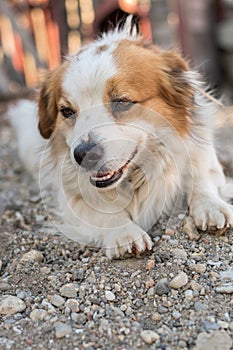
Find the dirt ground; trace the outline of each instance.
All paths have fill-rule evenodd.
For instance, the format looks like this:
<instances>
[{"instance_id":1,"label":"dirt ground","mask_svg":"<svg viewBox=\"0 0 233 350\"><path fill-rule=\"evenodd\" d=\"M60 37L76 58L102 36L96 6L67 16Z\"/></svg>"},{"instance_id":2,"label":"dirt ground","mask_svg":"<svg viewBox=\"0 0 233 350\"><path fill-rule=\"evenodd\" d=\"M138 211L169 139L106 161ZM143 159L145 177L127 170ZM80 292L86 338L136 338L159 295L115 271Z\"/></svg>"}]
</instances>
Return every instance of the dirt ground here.
<instances>
[{"instance_id":1,"label":"dirt ground","mask_svg":"<svg viewBox=\"0 0 233 350\"><path fill-rule=\"evenodd\" d=\"M138 258L108 261L101 250L91 247L82 247L67 238L48 225L48 216L40 199L38 186L30 175L26 173L19 159L12 131L6 123L2 121L0 131L0 218L1 222L0 243L0 348L21 350L38 349L120 349L157 349L164 350L193 349L197 350L232 349L233 323L233 238L231 229L222 237L198 232L191 226L191 222L182 212L168 222L162 219L151 231L154 243L153 251L149 252ZM12 303L4 306L6 301ZM16 297L13 301L9 296Z\"/></svg>"}]
</instances>

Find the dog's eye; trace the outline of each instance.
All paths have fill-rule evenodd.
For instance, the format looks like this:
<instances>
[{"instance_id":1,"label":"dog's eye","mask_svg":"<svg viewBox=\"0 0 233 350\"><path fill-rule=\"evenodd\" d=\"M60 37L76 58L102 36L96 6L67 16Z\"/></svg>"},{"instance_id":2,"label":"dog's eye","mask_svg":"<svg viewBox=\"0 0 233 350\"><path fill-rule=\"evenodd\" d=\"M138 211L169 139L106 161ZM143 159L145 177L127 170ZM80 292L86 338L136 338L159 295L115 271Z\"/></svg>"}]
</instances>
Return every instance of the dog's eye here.
<instances>
[{"instance_id":1,"label":"dog's eye","mask_svg":"<svg viewBox=\"0 0 233 350\"><path fill-rule=\"evenodd\" d=\"M60 111L63 116L63 117L68 118L73 117L75 114L75 112L71 109L67 107L62 107L60 110Z\"/></svg>"},{"instance_id":2,"label":"dog's eye","mask_svg":"<svg viewBox=\"0 0 233 350\"><path fill-rule=\"evenodd\" d=\"M113 114L118 112L122 112L127 111L136 103L134 102L129 100L125 100L121 99L123 100L113 100L111 103L111 107Z\"/></svg>"}]
</instances>

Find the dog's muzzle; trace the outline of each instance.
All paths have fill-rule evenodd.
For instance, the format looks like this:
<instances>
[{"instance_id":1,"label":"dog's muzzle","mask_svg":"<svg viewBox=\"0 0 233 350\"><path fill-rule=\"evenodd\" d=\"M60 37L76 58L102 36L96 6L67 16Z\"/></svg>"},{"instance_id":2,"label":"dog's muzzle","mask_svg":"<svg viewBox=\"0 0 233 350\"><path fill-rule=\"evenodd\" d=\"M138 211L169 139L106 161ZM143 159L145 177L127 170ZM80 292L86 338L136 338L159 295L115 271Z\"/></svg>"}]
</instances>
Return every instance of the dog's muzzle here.
<instances>
[{"instance_id":1,"label":"dog's muzzle","mask_svg":"<svg viewBox=\"0 0 233 350\"><path fill-rule=\"evenodd\" d=\"M124 171L137 153L137 149L135 149L131 156L127 160L121 167L116 170L109 169L110 166L103 165L104 152L104 148L101 144L97 144L93 142L82 142L75 148L73 153L75 161L82 167L85 169L93 172L89 179L92 185L98 188L105 188L110 186L117 182L122 176ZM108 162L109 164L112 162Z\"/></svg>"},{"instance_id":2,"label":"dog's muzzle","mask_svg":"<svg viewBox=\"0 0 233 350\"><path fill-rule=\"evenodd\" d=\"M104 171L100 169L99 171L91 176L90 179L91 184L99 188L105 188L110 186L117 182L122 176L124 172L128 167L129 164L135 156L137 152L137 148L135 150L129 159L125 162L123 166L116 170Z\"/></svg>"}]
</instances>

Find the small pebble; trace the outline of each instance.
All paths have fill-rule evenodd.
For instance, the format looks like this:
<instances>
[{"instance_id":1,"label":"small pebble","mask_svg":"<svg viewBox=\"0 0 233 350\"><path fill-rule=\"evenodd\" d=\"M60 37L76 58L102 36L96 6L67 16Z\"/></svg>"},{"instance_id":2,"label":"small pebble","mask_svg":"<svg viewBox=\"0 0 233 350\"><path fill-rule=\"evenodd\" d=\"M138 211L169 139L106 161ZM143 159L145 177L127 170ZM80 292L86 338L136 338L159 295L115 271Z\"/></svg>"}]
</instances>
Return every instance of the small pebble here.
<instances>
[{"instance_id":1,"label":"small pebble","mask_svg":"<svg viewBox=\"0 0 233 350\"><path fill-rule=\"evenodd\" d=\"M213 266L220 267L222 265L222 261L219 261L207 260L207 264Z\"/></svg>"},{"instance_id":2,"label":"small pebble","mask_svg":"<svg viewBox=\"0 0 233 350\"><path fill-rule=\"evenodd\" d=\"M46 308L46 311L47 309L49 313L56 313L56 308L50 303L49 303L47 299L43 299L41 304Z\"/></svg>"},{"instance_id":3,"label":"small pebble","mask_svg":"<svg viewBox=\"0 0 233 350\"><path fill-rule=\"evenodd\" d=\"M178 344L179 348L182 348L180 349L186 348L187 345L185 341L183 340L179 340Z\"/></svg>"},{"instance_id":4,"label":"small pebble","mask_svg":"<svg viewBox=\"0 0 233 350\"><path fill-rule=\"evenodd\" d=\"M147 289L153 286L154 286L155 282L154 281L151 277L147 277L149 278L147 279L145 284Z\"/></svg>"},{"instance_id":5,"label":"small pebble","mask_svg":"<svg viewBox=\"0 0 233 350\"><path fill-rule=\"evenodd\" d=\"M41 222L45 220L45 216L44 215L36 214L36 220L37 222Z\"/></svg>"},{"instance_id":6,"label":"small pebble","mask_svg":"<svg viewBox=\"0 0 233 350\"><path fill-rule=\"evenodd\" d=\"M44 266L45 267L41 267L40 272L42 275L46 275L50 273L51 272L51 268Z\"/></svg>"},{"instance_id":7,"label":"small pebble","mask_svg":"<svg viewBox=\"0 0 233 350\"><path fill-rule=\"evenodd\" d=\"M156 285L155 288L155 293L158 295L168 294L170 290L170 287L169 289L167 278L162 278L164 279L159 280Z\"/></svg>"},{"instance_id":8,"label":"small pebble","mask_svg":"<svg viewBox=\"0 0 233 350\"><path fill-rule=\"evenodd\" d=\"M61 295L66 297L69 298L75 298L77 296L78 286L76 284L72 283L69 283L61 287L59 291Z\"/></svg>"},{"instance_id":9,"label":"small pebble","mask_svg":"<svg viewBox=\"0 0 233 350\"><path fill-rule=\"evenodd\" d=\"M108 301L114 301L116 299L115 294L110 291L105 291L105 296Z\"/></svg>"},{"instance_id":10,"label":"small pebble","mask_svg":"<svg viewBox=\"0 0 233 350\"><path fill-rule=\"evenodd\" d=\"M183 230L186 235L187 233L188 238L191 240L195 241L199 240L200 236L194 223L191 217L185 217L184 220Z\"/></svg>"},{"instance_id":11,"label":"small pebble","mask_svg":"<svg viewBox=\"0 0 233 350\"><path fill-rule=\"evenodd\" d=\"M229 325L228 322L227 322L220 320L219 319L218 323L222 329L228 329Z\"/></svg>"},{"instance_id":12,"label":"small pebble","mask_svg":"<svg viewBox=\"0 0 233 350\"><path fill-rule=\"evenodd\" d=\"M199 272L197 273L203 274L206 270L206 264L198 263L197 264L193 264L189 266L189 269L192 271Z\"/></svg>"},{"instance_id":13,"label":"small pebble","mask_svg":"<svg viewBox=\"0 0 233 350\"><path fill-rule=\"evenodd\" d=\"M0 291L6 291L10 289L12 287L6 282L2 281L1 283L0 281Z\"/></svg>"},{"instance_id":14,"label":"small pebble","mask_svg":"<svg viewBox=\"0 0 233 350\"><path fill-rule=\"evenodd\" d=\"M9 314L13 314L24 311L26 309L26 305L24 302L24 301L17 297L13 296L5 296L0 299L0 314L5 314L5 315Z\"/></svg>"},{"instance_id":15,"label":"small pebble","mask_svg":"<svg viewBox=\"0 0 233 350\"><path fill-rule=\"evenodd\" d=\"M162 317L160 316L162 315L157 312L153 313L155 314L152 314L152 320L156 321L160 321Z\"/></svg>"},{"instance_id":16,"label":"small pebble","mask_svg":"<svg viewBox=\"0 0 233 350\"><path fill-rule=\"evenodd\" d=\"M162 327L158 328L158 330L157 330L159 334L163 335L167 334L171 334L173 333L172 331L167 325L163 324Z\"/></svg>"},{"instance_id":17,"label":"small pebble","mask_svg":"<svg viewBox=\"0 0 233 350\"><path fill-rule=\"evenodd\" d=\"M181 313L177 311L174 311L172 314L173 318L177 320L181 317Z\"/></svg>"},{"instance_id":18,"label":"small pebble","mask_svg":"<svg viewBox=\"0 0 233 350\"><path fill-rule=\"evenodd\" d=\"M201 288L200 293L201 296L205 296L206 293L205 288Z\"/></svg>"},{"instance_id":19,"label":"small pebble","mask_svg":"<svg viewBox=\"0 0 233 350\"><path fill-rule=\"evenodd\" d=\"M61 307L65 302L65 299L59 295L55 294L55 296L54 294L50 300L50 303L55 306L57 307Z\"/></svg>"},{"instance_id":20,"label":"small pebble","mask_svg":"<svg viewBox=\"0 0 233 350\"><path fill-rule=\"evenodd\" d=\"M40 321L44 320L47 315L47 311L43 309L33 309L35 310L31 311L30 315L30 319L33 321Z\"/></svg>"},{"instance_id":21,"label":"small pebble","mask_svg":"<svg viewBox=\"0 0 233 350\"><path fill-rule=\"evenodd\" d=\"M170 259L170 252L168 251L169 252L163 251L161 253L160 251L159 257L161 261L159 262L163 262L166 261Z\"/></svg>"},{"instance_id":22,"label":"small pebble","mask_svg":"<svg viewBox=\"0 0 233 350\"><path fill-rule=\"evenodd\" d=\"M174 236L175 232L174 230L170 228L166 228L165 233L165 234L170 236Z\"/></svg>"},{"instance_id":23,"label":"small pebble","mask_svg":"<svg viewBox=\"0 0 233 350\"><path fill-rule=\"evenodd\" d=\"M121 292L121 285L117 284L115 284L115 288L116 292Z\"/></svg>"},{"instance_id":24,"label":"small pebble","mask_svg":"<svg viewBox=\"0 0 233 350\"><path fill-rule=\"evenodd\" d=\"M158 308L157 306L158 310L158 311L160 314L167 313L168 312L168 308L160 304L158 304Z\"/></svg>"},{"instance_id":25,"label":"small pebble","mask_svg":"<svg viewBox=\"0 0 233 350\"><path fill-rule=\"evenodd\" d=\"M150 344L154 343L156 341L160 339L158 338L160 338L158 334L151 330L144 330L141 332L141 336L145 343Z\"/></svg>"},{"instance_id":26,"label":"small pebble","mask_svg":"<svg viewBox=\"0 0 233 350\"><path fill-rule=\"evenodd\" d=\"M170 284L170 287L174 289L178 289L184 286L188 283L188 277L186 273L185 272L181 272L171 280L169 286Z\"/></svg>"},{"instance_id":27,"label":"small pebble","mask_svg":"<svg viewBox=\"0 0 233 350\"><path fill-rule=\"evenodd\" d=\"M219 240L224 242L227 243L229 242L229 238L226 236L221 236L221 232L225 233L224 232L227 230L224 228L222 229L217 230L217 233L219 237Z\"/></svg>"},{"instance_id":28,"label":"small pebble","mask_svg":"<svg viewBox=\"0 0 233 350\"><path fill-rule=\"evenodd\" d=\"M178 214L178 216L179 220L183 220L185 218L185 214L183 213L182 213Z\"/></svg>"},{"instance_id":29,"label":"small pebble","mask_svg":"<svg viewBox=\"0 0 233 350\"><path fill-rule=\"evenodd\" d=\"M72 276L73 278L73 280L82 281L84 278L84 272L83 268L79 268L79 269L74 271Z\"/></svg>"},{"instance_id":30,"label":"small pebble","mask_svg":"<svg viewBox=\"0 0 233 350\"><path fill-rule=\"evenodd\" d=\"M196 311L205 311L207 308L207 306L202 303L198 301L194 303L194 307Z\"/></svg>"},{"instance_id":31,"label":"small pebble","mask_svg":"<svg viewBox=\"0 0 233 350\"><path fill-rule=\"evenodd\" d=\"M20 260L21 263L31 263L40 262L42 261L44 257L43 256L39 251L35 250L32 250L24 254Z\"/></svg>"},{"instance_id":32,"label":"small pebble","mask_svg":"<svg viewBox=\"0 0 233 350\"><path fill-rule=\"evenodd\" d=\"M85 315L84 314L80 314L75 312L72 312L71 315L71 319L76 323L80 325L84 325L86 323L87 319Z\"/></svg>"},{"instance_id":33,"label":"small pebble","mask_svg":"<svg viewBox=\"0 0 233 350\"><path fill-rule=\"evenodd\" d=\"M68 317L70 315L71 311L72 310L68 307L65 307L64 312L65 316Z\"/></svg>"},{"instance_id":34,"label":"small pebble","mask_svg":"<svg viewBox=\"0 0 233 350\"><path fill-rule=\"evenodd\" d=\"M193 291L189 289L185 291L184 296L185 294L185 299L188 300L192 300L193 298Z\"/></svg>"},{"instance_id":35,"label":"small pebble","mask_svg":"<svg viewBox=\"0 0 233 350\"><path fill-rule=\"evenodd\" d=\"M140 288L141 284L140 280L138 278L135 282L135 286L138 288Z\"/></svg>"},{"instance_id":36,"label":"small pebble","mask_svg":"<svg viewBox=\"0 0 233 350\"><path fill-rule=\"evenodd\" d=\"M233 292L233 283L232 283L228 282L230 283L225 283L217 287L216 290L217 293L228 294L232 294Z\"/></svg>"},{"instance_id":37,"label":"small pebble","mask_svg":"<svg viewBox=\"0 0 233 350\"><path fill-rule=\"evenodd\" d=\"M165 240L169 241L171 237L169 236L171 235L163 234L161 238L164 240Z\"/></svg>"},{"instance_id":38,"label":"small pebble","mask_svg":"<svg viewBox=\"0 0 233 350\"><path fill-rule=\"evenodd\" d=\"M175 248L172 252L173 257L178 259L182 259L186 260L187 258L187 254L185 250L177 248Z\"/></svg>"},{"instance_id":39,"label":"small pebble","mask_svg":"<svg viewBox=\"0 0 233 350\"><path fill-rule=\"evenodd\" d=\"M58 338L59 339L64 337L68 335L72 332L72 328L70 324L66 324L61 322L57 322L55 325L55 330L56 338Z\"/></svg>"},{"instance_id":40,"label":"small pebble","mask_svg":"<svg viewBox=\"0 0 233 350\"><path fill-rule=\"evenodd\" d=\"M133 309L129 306L128 306L125 312L126 315L129 316L133 314Z\"/></svg>"},{"instance_id":41,"label":"small pebble","mask_svg":"<svg viewBox=\"0 0 233 350\"><path fill-rule=\"evenodd\" d=\"M191 281L190 284L191 289L194 291L200 291L202 288L202 286L198 283L194 281Z\"/></svg>"},{"instance_id":42,"label":"small pebble","mask_svg":"<svg viewBox=\"0 0 233 350\"><path fill-rule=\"evenodd\" d=\"M146 270L150 270L154 268L155 266L155 261L153 260L148 260L146 266Z\"/></svg>"},{"instance_id":43,"label":"small pebble","mask_svg":"<svg viewBox=\"0 0 233 350\"><path fill-rule=\"evenodd\" d=\"M18 292L17 290L17 295L16 296L21 299L24 300L27 298L27 293L25 291L21 290L19 290Z\"/></svg>"},{"instance_id":44,"label":"small pebble","mask_svg":"<svg viewBox=\"0 0 233 350\"><path fill-rule=\"evenodd\" d=\"M102 334L103 331L107 331L109 328L109 321L107 319L103 318L104 319L101 319L99 326L99 330Z\"/></svg>"},{"instance_id":45,"label":"small pebble","mask_svg":"<svg viewBox=\"0 0 233 350\"><path fill-rule=\"evenodd\" d=\"M213 282L217 282L215 281L219 278L219 274L213 271L210 271L209 274L210 280Z\"/></svg>"},{"instance_id":46,"label":"small pebble","mask_svg":"<svg viewBox=\"0 0 233 350\"><path fill-rule=\"evenodd\" d=\"M231 268L227 269L229 270L221 271L220 274L221 279L226 279L233 280L233 269Z\"/></svg>"},{"instance_id":47,"label":"small pebble","mask_svg":"<svg viewBox=\"0 0 233 350\"><path fill-rule=\"evenodd\" d=\"M221 328L219 324L220 323L215 322L205 321L203 321L203 325L207 332L208 331L216 331L220 329Z\"/></svg>"},{"instance_id":48,"label":"small pebble","mask_svg":"<svg viewBox=\"0 0 233 350\"><path fill-rule=\"evenodd\" d=\"M147 292L147 297L151 299L152 298L154 297L155 293L155 287L153 287L149 288L149 290Z\"/></svg>"},{"instance_id":49,"label":"small pebble","mask_svg":"<svg viewBox=\"0 0 233 350\"><path fill-rule=\"evenodd\" d=\"M124 303L122 306L121 304L120 310L123 312L125 312L127 308L127 307Z\"/></svg>"},{"instance_id":50,"label":"small pebble","mask_svg":"<svg viewBox=\"0 0 233 350\"><path fill-rule=\"evenodd\" d=\"M75 299L68 299L65 304L66 307L71 308L69 309L73 312L79 312L80 310L79 306L79 302Z\"/></svg>"}]
</instances>

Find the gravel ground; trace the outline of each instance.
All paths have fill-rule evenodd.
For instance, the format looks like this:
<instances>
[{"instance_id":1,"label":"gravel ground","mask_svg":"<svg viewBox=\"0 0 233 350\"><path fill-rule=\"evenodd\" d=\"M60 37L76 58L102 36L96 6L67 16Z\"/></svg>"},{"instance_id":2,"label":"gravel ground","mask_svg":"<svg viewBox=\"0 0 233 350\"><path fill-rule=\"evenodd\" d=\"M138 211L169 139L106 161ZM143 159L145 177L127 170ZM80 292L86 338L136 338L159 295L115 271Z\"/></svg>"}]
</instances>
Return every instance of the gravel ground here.
<instances>
[{"instance_id":1,"label":"gravel ground","mask_svg":"<svg viewBox=\"0 0 233 350\"><path fill-rule=\"evenodd\" d=\"M181 213L167 221L160 221L151 232L154 242L154 249L139 258L132 257L122 260L108 261L101 250L90 247L83 247L71 241L48 226L48 218L41 202L37 185L24 170L19 160L11 130L6 124L2 123L0 133L1 154L0 193L0 217L1 221L0 246L0 348L21 350L38 349L84 349L88 350L101 349L162 349L227 350L232 349L233 321L233 241L232 230L220 237L204 234L196 231L190 219Z\"/></svg>"}]
</instances>

